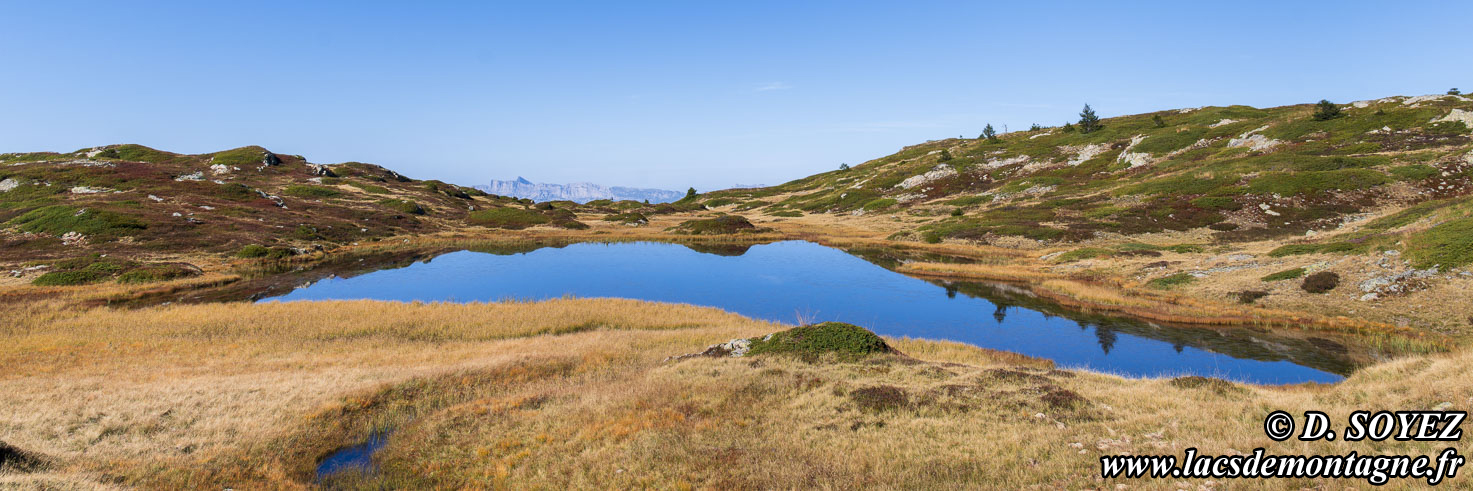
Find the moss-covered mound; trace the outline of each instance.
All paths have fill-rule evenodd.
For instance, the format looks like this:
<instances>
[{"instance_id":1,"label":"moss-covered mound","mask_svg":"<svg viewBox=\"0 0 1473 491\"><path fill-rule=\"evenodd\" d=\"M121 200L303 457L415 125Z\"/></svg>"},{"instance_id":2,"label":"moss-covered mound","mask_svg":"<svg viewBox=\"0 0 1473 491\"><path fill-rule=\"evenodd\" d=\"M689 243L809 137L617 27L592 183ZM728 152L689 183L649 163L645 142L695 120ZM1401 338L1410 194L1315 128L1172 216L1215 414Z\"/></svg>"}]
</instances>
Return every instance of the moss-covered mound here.
<instances>
[{"instance_id":1,"label":"moss-covered mound","mask_svg":"<svg viewBox=\"0 0 1473 491\"><path fill-rule=\"evenodd\" d=\"M125 272L118 276L117 281L121 283L147 283L171 280L198 276L202 273L200 269L192 265L184 263L162 263L141 266Z\"/></svg>"},{"instance_id":2,"label":"moss-covered mound","mask_svg":"<svg viewBox=\"0 0 1473 491\"><path fill-rule=\"evenodd\" d=\"M49 265L54 269L32 280L32 284L40 286L61 286L91 284L115 278L122 283L146 283L198 276L202 273L199 268L186 263L162 263L142 264L132 261L96 254L62 260Z\"/></svg>"},{"instance_id":3,"label":"moss-covered mound","mask_svg":"<svg viewBox=\"0 0 1473 491\"><path fill-rule=\"evenodd\" d=\"M638 212L627 212L625 213L611 214L604 217L603 221L617 222L625 225L636 226L641 226L647 224L649 220L646 216Z\"/></svg>"},{"instance_id":4,"label":"moss-covered mound","mask_svg":"<svg viewBox=\"0 0 1473 491\"><path fill-rule=\"evenodd\" d=\"M699 219L686 221L672 228L673 232L694 235L713 235L758 232L764 230L758 228L744 217L737 215L724 215L715 218L707 219Z\"/></svg>"},{"instance_id":5,"label":"moss-covered mound","mask_svg":"<svg viewBox=\"0 0 1473 491\"><path fill-rule=\"evenodd\" d=\"M842 358L853 358L876 354L897 352L874 333L861 327L850 324L837 322L825 322L774 333L766 337L752 340L749 354L791 354L806 358L816 358L829 353Z\"/></svg>"},{"instance_id":6,"label":"moss-covered mound","mask_svg":"<svg viewBox=\"0 0 1473 491\"><path fill-rule=\"evenodd\" d=\"M418 215L422 215L426 214L426 210L418 203L413 201L397 199L385 199L378 202L378 203L392 210L407 214Z\"/></svg>"},{"instance_id":7,"label":"moss-covered mound","mask_svg":"<svg viewBox=\"0 0 1473 491\"><path fill-rule=\"evenodd\" d=\"M7 222L25 232L59 235L75 232L90 238L92 242L99 242L138 232L148 227L144 222L134 217L102 210L58 205L34 209Z\"/></svg>"},{"instance_id":8,"label":"moss-covered mound","mask_svg":"<svg viewBox=\"0 0 1473 491\"><path fill-rule=\"evenodd\" d=\"M549 223L551 219L538 211L508 207L501 207L471 212L466 219L472 224L494 228L511 229L522 229L537 225Z\"/></svg>"}]
</instances>

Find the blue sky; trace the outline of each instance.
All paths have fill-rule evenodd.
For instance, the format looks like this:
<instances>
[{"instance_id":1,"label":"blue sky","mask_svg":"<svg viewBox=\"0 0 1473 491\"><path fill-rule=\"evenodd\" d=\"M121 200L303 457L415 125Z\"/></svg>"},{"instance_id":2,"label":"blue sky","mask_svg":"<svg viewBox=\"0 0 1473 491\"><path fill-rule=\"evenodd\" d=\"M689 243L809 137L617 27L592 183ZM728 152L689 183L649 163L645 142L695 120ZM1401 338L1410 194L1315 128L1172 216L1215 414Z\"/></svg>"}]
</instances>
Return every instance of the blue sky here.
<instances>
[{"instance_id":1,"label":"blue sky","mask_svg":"<svg viewBox=\"0 0 1473 491\"><path fill-rule=\"evenodd\" d=\"M882 156L922 140L978 134L986 123L1016 129L1071 120L1086 101L1106 116L1206 105L1247 104L1261 107L1328 99L1343 102L1401 94L1441 93L1454 85L1473 90L1473 54L1466 35L1470 9L1460 2L955 2L253 2L0 2L0 152L73 149L127 141L178 152L197 153L254 144L324 163L354 160L379 163L413 176L470 184L522 175L536 181L710 189L741 183L776 183Z\"/></svg>"}]
</instances>

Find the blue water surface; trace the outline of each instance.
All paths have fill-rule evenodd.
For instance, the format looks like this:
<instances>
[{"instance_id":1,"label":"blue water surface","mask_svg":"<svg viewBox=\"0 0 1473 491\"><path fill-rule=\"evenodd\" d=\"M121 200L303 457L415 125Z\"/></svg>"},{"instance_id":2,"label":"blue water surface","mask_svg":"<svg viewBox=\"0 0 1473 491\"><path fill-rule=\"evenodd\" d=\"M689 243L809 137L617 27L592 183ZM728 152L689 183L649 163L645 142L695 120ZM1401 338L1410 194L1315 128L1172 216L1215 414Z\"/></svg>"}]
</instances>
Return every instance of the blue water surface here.
<instances>
[{"instance_id":1,"label":"blue water surface","mask_svg":"<svg viewBox=\"0 0 1473 491\"><path fill-rule=\"evenodd\" d=\"M371 473L375 470L372 461L372 455L383 447L387 442L387 435L375 433L366 441L360 444L340 449L332 453L319 463L316 469L316 476L320 480L334 474L345 472Z\"/></svg>"},{"instance_id":2,"label":"blue water surface","mask_svg":"<svg viewBox=\"0 0 1473 491\"><path fill-rule=\"evenodd\" d=\"M407 301L484 301L578 297L616 297L711 306L760 319L794 323L800 320L849 322L885 335L950 340L1054 360L1060 367L1077 367L1132 376L1204 375L1255 383L1333 382L1342 379L1343 365L1324 361L1325 354L1250 332L1162 326L1151 323L1040 311L1038 306L1023 307L1003 296L985 294L991 287L929 281L905 276L839 250L800 240L753 246L740 255L703 253L681 245L657 243L583 243L507 255L463 251L446 254L402 268L377 271L350 278L329 278L265 301L368 299Z\"/></svg>"}]
</instances>

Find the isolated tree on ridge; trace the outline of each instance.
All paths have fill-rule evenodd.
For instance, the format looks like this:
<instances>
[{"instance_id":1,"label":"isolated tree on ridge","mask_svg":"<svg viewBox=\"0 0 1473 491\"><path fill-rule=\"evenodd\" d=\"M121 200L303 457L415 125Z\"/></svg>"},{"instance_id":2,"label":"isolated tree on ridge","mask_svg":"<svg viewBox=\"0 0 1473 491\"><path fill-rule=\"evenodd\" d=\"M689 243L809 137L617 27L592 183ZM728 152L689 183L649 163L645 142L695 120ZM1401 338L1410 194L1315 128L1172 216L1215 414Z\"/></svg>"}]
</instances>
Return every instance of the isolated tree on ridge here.
<instances>
[{"instance_id":1,"label":"isolated tree on ridge","mask_svg":"<svg viewBox=\"0 0 1473 491\"><path fill-rule=\"evenodd\" d=\"M980 138L984 138L989 141L995 142L998 141L996 131L989 122L985 127Z\"/></svg>"},{"instance_id":2,"label":"isolated tree on ridge","mask_svg":"<svg viewBox=\"0 0 1473 491\"><path fill-rule=\"evenodd\" d=\"M1323 121L1333 119L1339 117L1341 114L1341 110L1339 106L1327 100L1322 100L1316 105L1316 110L1313 116L1315 120Z\"/></svg>"},{"instance_id":3,"label":"isolated tree on ridge","mask_svg":"<svg viewBox=\"0 0 1473 491\"><path fill-rule=\"evenodd\" d=\"M1101 129L1100 119L1087 103L1080 114L1079 128L1082 133L1088 134Z\"/></svg>"}]
</instances>

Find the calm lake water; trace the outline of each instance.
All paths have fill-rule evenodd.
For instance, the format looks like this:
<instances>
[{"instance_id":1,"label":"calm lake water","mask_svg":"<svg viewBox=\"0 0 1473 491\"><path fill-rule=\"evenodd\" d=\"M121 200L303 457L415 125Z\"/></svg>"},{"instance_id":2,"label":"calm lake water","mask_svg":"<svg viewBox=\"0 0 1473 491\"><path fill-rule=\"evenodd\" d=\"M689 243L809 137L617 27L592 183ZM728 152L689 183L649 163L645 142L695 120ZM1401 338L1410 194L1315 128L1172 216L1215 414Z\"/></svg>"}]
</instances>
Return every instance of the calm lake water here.
<instances>
[{"instance_id":1,"label":"calm lake water","mask_svg":"<svg viewBox=\"0 0 1473 491\"><path fill-rule=\"evenodd\" d=\"M756 318L793 323L800 317L815 321L840 321L861 325L883 335L950 340L1055 360L1060 367L1077 367L1132 376L1202 375L1265 384L1338 381L1355 367L1345 358L1345 347L1328 339L1278 337L1264 330L1179 327L1079 313L1032 297L1026 290L1003 284L923 280L903 275L859 256L808 242L792 241L761 245L694 249L683 245L652 243L584 243L513 253L453 252L397 269L380 270L350 278L330 278L264 301L367 299L407 301L484 301L578 297L617 297L712 306Z\"/></svg>"}]
</instances>

